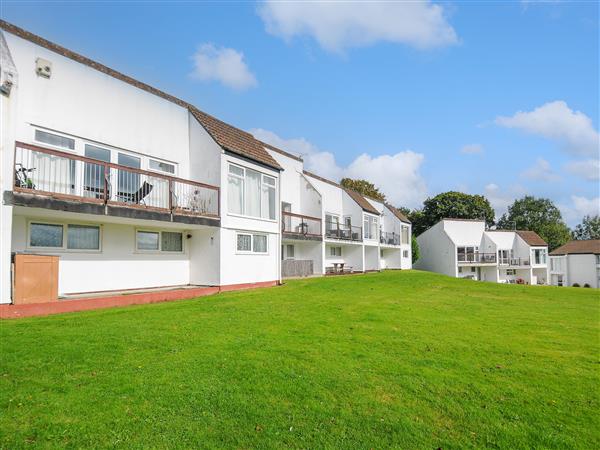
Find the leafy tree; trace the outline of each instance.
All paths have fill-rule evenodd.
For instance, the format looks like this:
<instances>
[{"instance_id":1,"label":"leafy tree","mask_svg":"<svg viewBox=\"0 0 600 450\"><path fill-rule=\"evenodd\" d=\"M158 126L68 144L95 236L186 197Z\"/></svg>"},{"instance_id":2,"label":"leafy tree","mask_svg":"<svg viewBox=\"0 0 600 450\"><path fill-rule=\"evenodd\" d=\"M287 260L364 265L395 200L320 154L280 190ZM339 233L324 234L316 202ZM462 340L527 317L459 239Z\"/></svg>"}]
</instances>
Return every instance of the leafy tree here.
<instances>
[{"instance_id":1,"label":"leafy tree","mask_svg":"<svg viewBox=\"0 0 600 450\"><path fill-rule=\"evenodd\" d=\"M423 209L411 212L409 218L413 224L413 231L415 235L419 235L444 218L480 219L485 221L488 226L493 225L495 216L494 211L489 202L484 196L478 195L473 195L452 191L439 194L432 198L428 198L424 203Z\"/></svg>"},{"instance_id":2,"label":"leafy tree","mask_svg":"<svg viewBox=\"0 0 600 450\"><path fill-rule=\"evenodd\" d=\"M508 208L508 212L503 215L498 222L498 228L503 229L512 229L529 230L534 231L547 242L550 250L557 248L570 240L570 230L563 221L560 211L551 200L544 198L536 198L532 196L526 196L521 199L515 200L513 204Z\"/></svg>"},{"instance_id":3,"label":"leafy tree","mask_svg":"<svg viewBox=\"0 0 600 450\"><path fill-rule=\"evenodd\" d=\"M419 248L417 240L415 235L413 233L412 235L411 242L412 258L412 262L413 264L418 260L420 255L419 252Z\"/></svg>"},{"instance_id":4,"label":"leafy tree","mask_svg":"<svg viewBox=\"0 0 600 450\"><path fill-rule=\"evenodd\" d=\"M381 201L385 201L386 197L374 184L366 180L359 179L343 178L340 183L344 187L355 191L359 193Z\"/></svg>"},{"instance_id":5,"label":"leafy tree","mask_svg":"<svg viewBox=\"0 0 600 450\"><path fill-rule=\"evenodd\" d=\"M600 216L598 215L592 216L586 215L583 219L582 223L577 225L573 231L572 235L573 239L577 240L600 239Z\"/></svg>"}]
</instances>

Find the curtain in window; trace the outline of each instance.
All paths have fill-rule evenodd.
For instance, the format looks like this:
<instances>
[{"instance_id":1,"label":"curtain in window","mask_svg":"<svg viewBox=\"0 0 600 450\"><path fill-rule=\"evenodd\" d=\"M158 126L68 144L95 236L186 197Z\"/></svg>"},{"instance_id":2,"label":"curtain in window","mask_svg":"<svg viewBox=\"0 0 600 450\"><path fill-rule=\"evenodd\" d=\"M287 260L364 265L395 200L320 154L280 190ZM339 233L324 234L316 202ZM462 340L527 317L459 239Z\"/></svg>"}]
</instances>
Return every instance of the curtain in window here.
<instances>
[{"instance_id":1,"label":"curtain in window","mask_svg":"<svg viewBox=\"0 0 600 450\"><path fill-rule=\"evenodd\" d=\"M58 225L48 224L32 223L30 226L30 246L35 247L63 247L63 225Z\"/></svg>"},{"instance_id":2,"label":"curtain in window","mask_svg":"<svg viewBox=\"0 0 600 450\"><path fill-rule=\"evenodd\" d=\"M262 191L262 204L263 206L262 217L270 219L275 221L275 187L263 184Z\"/></svg>"},{"instance_id":3,"label":"curtain in window","mask_svg":"<svg viewBox=\"0 0 600 450\"><path fill-rule=\"evenodd\" d=\"M266 253L267 251L267 236L261 235L254 235L253 238L253 252L260 253Z\"/></svg>"},{"instance_id":4,"label":"curtain in window","mask_svg":"<svg viewBox=\"0 0 600 450\"><path fill-rule=\"evenodd\" d=\"M99 250L99 227L94 226L76 225L68 225L67 232L67 249L76 249Z\"/></svg>"},{"instance_id":5,"label":"curtain in window","mask_svg":"<svg viewBox=\"0 0 600 450\"><path fill-rule=\"evenodd\" d=\"M161 232L161 251L182 252L182 233L176 232Z\"/></svg>"},{"instance_id":6,"label":"curtain in window","mask_svg":"<svg viewBox=\"0 0 600 450\"><path fill-rule=\"evenodd\" d=\"M76 162L63 157L36 152L32 152L31 167L24 167L27 169L34 169L29 176L35 185L37 190L63 194L73 194L75 186L75 166Z\"/></svg>"},{"instance_id":7,"label":"curtain in window","mask_svg":"<svg viewBox=\"0 0 600 450\"><path fill-rule=\"evenodd\" d=\"M245 215L256 217L261 217L261 174L252 170L246 169L246 205Z\"/></svg>"},{"instance_id":8,"label":"curtain in window","mask_svg":"<svg viewBox=\"0 0 600 450\"><path fill-rule=\"evenodd\" d=\"M237 250L240 251L251 251L251 239L252 241L251 235L242 234L238 234L237 237Z\"/></svg>"},{"instance_id":9,"label":"curtain in window","mask_svg":"<svg viewBox=\"0 0 600 450\"><path fill-rule=\"evenodd\" d=\"M243 179L230 175L229 174L228 181L228 211L232 213L239 214L243 214L243 185L244 187Z\"/></svg>"},{"instance_id":10,"label":"curtain in window","mask_svg":"<svg viewBox=\"0 0 600 450\"><path fill-rule=\"evenodd\" d=\"M140 250L159 250L159 232L153 232L137 231L137 248Z\"/></svg>"}]
</instances>

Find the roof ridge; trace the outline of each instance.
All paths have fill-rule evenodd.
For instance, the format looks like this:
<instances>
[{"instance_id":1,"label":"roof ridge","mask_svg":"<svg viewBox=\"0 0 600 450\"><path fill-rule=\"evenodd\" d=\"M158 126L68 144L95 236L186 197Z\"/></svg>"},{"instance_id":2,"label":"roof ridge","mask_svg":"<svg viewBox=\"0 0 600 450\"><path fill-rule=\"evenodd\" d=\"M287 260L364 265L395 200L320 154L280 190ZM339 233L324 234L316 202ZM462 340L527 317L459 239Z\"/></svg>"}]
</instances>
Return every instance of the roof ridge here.
<instances>
[{"instance_id":1,"label":"roof ridge","mask_svg":"<svg viewBox=\"0 0 600 450\"><path fill-rule=\"evenodd\" d=\"M265 142L261 140L254 137L256 140L268 148L274 151L289 157L298 161L303 162L303 158L299 155L295 155L291 153L281 149L271 144Z\"/></svg>"}]
</instances>

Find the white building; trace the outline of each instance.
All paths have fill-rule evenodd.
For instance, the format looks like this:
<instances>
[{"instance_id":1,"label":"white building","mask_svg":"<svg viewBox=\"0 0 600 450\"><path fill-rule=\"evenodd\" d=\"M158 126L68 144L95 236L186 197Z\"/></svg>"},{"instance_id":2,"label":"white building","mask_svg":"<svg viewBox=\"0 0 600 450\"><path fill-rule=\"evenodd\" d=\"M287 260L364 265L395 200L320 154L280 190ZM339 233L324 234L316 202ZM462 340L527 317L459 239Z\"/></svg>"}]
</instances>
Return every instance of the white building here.
<instances>
[{"instance_id":1,"label":"white building","mask_svg":"<svg viewBox=\"0 0 600 450\"><path fill-rule=\"evenodd\" d=\"M255 139L252 135L218 120L186 102L10 24L0 20L1 77L0 81L1 151L0 186L3 194L0 212L0 303L11 303L13 291L13 256L18 255L58 255L58 294L64 297L129 290L201 286L229 288L275 285L281 281L282 267L288 276L410 267L410 223L392 208L343 189L339 185L304 171L302 159ZM383 243L380 228L393 235ZM404 240L393 238L398 232Z\"/></svg>"},{"instance_id":2,"label":"white building","mask_svg":"<svg viewBox=\"0 0 600 450\"><path fill-rule=\"evenodd\" d=\"M444 219L417 237L421 256L415 264L415 268L444 274L454 277L505 283L547 284L547 244L533 231L516 231L486 230L484 220Z\"/></svg>"},{"instance_id":3,"label":"white building","mask_svg":"<svg viewBox=\"0 0 600 450\"><path fill-rule=\"evenodd\" d=\"M596 288L600 288L600 240L576 240L568 243L556 249L550 253L550 262L548 270L550 283L556 286L575 286Z\"/></svg>"}]
</instances>

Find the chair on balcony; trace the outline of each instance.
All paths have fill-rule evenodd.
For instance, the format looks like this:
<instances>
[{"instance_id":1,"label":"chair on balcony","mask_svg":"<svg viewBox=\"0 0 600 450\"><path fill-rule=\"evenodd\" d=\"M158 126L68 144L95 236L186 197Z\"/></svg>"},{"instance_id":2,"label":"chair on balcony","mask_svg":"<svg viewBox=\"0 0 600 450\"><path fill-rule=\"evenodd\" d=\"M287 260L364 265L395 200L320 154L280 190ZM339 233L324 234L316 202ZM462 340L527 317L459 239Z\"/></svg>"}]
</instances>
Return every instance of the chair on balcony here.
<instances>
[{"instance_id":1,"label":"chair on balcony","mask_svg":"<svg viewBox=\"0 0 600 450\"><path fill-rule=\"evenodd\" d=\"M144 199L149 195L154 186L146 181L144 181L141 187L137 191L132 193L124 192L119 192L118 195L121 199L127 203L131 203L138 204L142 203L145 205Z\"/></svg>"}]
</instances>

